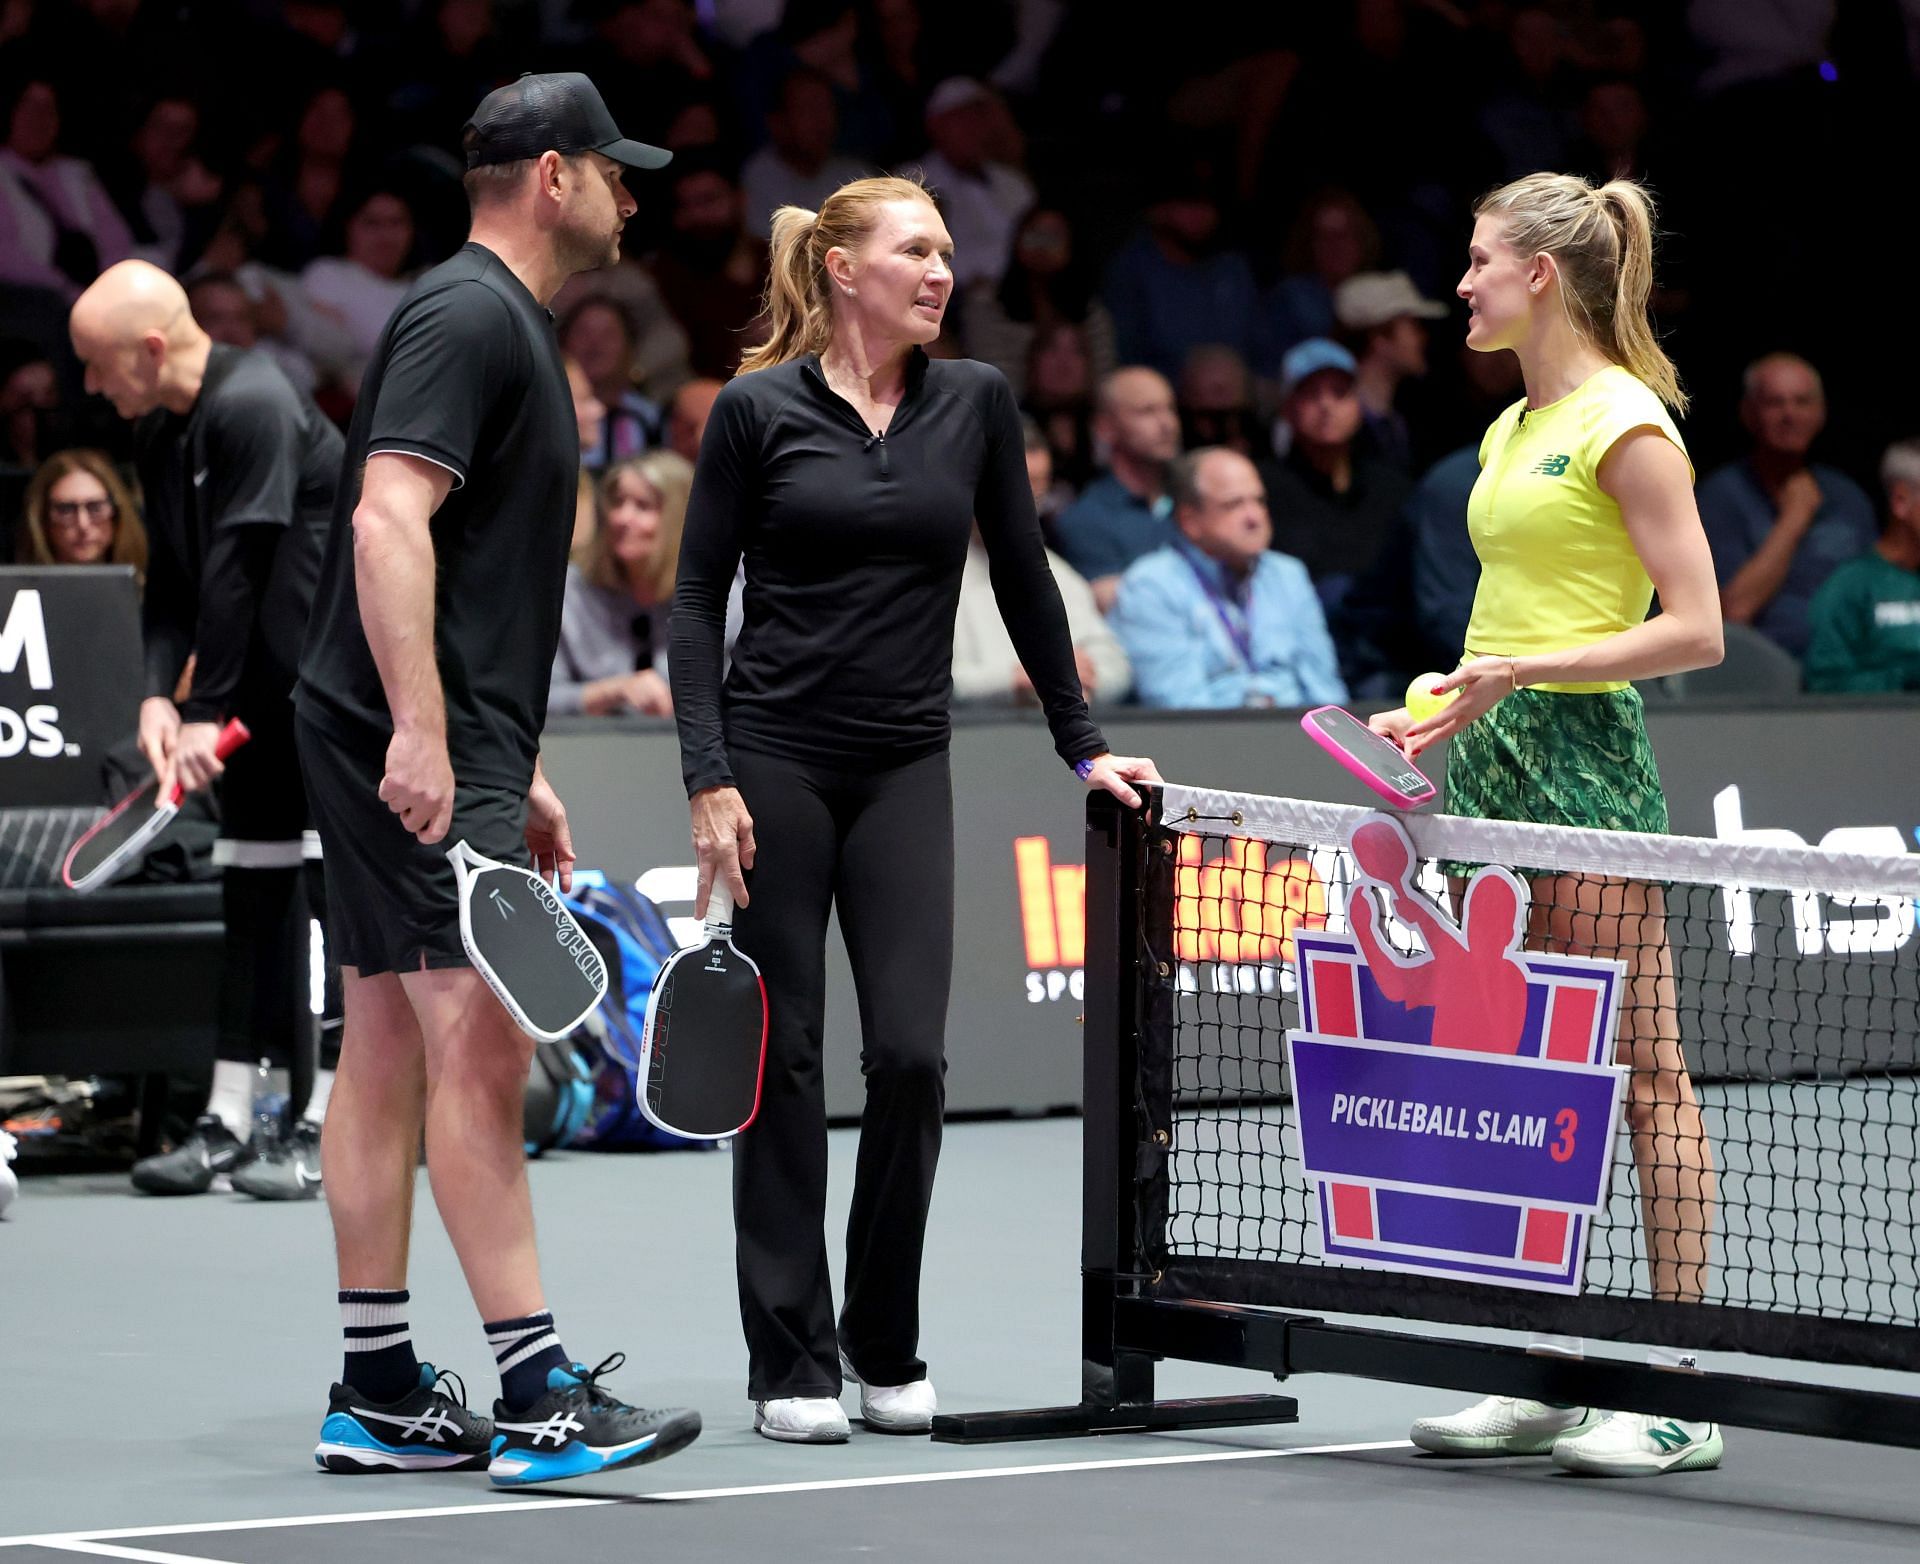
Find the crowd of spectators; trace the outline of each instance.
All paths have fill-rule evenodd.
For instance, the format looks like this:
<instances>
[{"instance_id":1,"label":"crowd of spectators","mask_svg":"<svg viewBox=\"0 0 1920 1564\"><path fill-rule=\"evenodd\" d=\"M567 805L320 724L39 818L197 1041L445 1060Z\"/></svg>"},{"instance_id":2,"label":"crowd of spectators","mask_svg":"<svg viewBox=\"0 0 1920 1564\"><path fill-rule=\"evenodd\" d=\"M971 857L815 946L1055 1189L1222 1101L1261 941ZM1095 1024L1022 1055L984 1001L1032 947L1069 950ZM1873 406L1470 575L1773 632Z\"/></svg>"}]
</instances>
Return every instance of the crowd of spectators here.
<instances>
[{"instance_id":1,"label":"crowd of spectators","mask_svg":"<svg viewBox=\"0 0 1920 1564\"><path fill-rule=\"evenodd\" d=\"M769 215L869 172L919 170L956 240L954 299L936 351L996 364L1028 413L1028 471L1091 696L1197 708L1396 697L1411 675L1459 657L1477 572L1466 521L1483 430L1521 391L1512 356L1466 352L1455 294L1475 195L1540 167L1647 179L1664 204L1656 315L1698 407L1686 430L1727 617L1798 661L1810 689L1920 689L1920 451L1896 366L1920 340L1920 300L1854 273L1869 247L1831 244L1880 203L1876 158L1828 158L1844 138L1892 149L1912 136L1920 7L1782 0L1761 18L1741 0L1379 0L1173 12L1144 0L972 0L194 0L0 0L0 520L20 562L145 562L139 497L126 480L124 429L84 393L65 343L65 309L105 264L141 255L182 277L194 315L216 341L264 350L337 421L349 416L363 366L411 277L462 242L459 128L484 91L524 69L586 69L630 132L674 149L674 163L642 181L618 266L574 279L553 304L580 425L582 481L554 711L668 713L664 647L680 518L712 399L761 333ZM1017 704L1032 693L1000 628L977 544L965 576L954 676L958 700Z\"/></svg>"}]
</instances>

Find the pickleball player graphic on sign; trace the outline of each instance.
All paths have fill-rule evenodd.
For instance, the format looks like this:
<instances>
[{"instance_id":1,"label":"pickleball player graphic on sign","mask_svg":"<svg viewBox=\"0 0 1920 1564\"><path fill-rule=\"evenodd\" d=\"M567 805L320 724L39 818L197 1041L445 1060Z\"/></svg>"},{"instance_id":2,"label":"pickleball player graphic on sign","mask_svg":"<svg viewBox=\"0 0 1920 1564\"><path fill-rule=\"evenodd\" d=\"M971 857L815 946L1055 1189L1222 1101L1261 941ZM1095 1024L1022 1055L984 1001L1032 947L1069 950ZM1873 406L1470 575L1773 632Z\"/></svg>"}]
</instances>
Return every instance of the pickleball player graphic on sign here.
<instances>
[{"instance_id":1,"label":"pickleball player graphic on sign","mask_svg":"<svg viewBox=\"0 0 1920 1564\"><path fill-rule=\"evenodd\" d=\"M1372 814L1350 831L1346 927L1297 934L1294 958L1302 1025L1286 1036L1298 1156L1313 1186L1322 1256L1333 1262L1570 1293L1578 1292L1591 1220L1605 1207L1626 1073L1610 1059L1624 970L1618 961L1527 952L1529 894L1522 881L1498 865L1482 868L1467 881L1458 921L1416 885L1417 853L1403 826L1390 816ZM1389 916L1418 937L1422 952L1399 948L1388 933Z\"/></svg>"}]
</instances>

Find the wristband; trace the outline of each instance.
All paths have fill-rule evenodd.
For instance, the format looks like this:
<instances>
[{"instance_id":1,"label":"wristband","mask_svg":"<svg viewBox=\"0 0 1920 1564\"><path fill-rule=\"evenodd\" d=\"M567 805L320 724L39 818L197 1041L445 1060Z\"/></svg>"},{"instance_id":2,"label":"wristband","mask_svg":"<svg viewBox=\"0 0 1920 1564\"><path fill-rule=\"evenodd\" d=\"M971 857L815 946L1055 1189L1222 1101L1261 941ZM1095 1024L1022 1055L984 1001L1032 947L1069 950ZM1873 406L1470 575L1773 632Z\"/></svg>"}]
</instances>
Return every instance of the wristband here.
<instances>
[{"instance_id":1,"label":"wristband","mask_svg":"<svg viewBox=\"0 0 1920 1564\"><path fill-rule=\"evenodd\" d=\"M1073 763L1072 769L1077 777L1084 782L1088 780L1092 772L1097 757L1085 758Z\"/></svg>"}]
</instances>

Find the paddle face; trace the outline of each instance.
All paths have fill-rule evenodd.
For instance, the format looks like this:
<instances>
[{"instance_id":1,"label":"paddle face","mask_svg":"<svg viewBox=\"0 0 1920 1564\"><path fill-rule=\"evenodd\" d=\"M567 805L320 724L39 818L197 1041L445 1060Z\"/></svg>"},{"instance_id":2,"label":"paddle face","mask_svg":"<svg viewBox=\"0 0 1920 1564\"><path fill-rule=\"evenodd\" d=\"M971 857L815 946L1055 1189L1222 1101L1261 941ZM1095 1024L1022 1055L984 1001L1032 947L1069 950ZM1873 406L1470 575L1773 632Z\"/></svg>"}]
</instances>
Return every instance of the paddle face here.
<instances>
[{"instance_id":1,"label":"paddle face","mask_svg":"<svg viewBox=\"0 0 1920 1564\"><path fill-rule=\"evenodd\" d=\"M460 919L463 944L470 959L524 1032L543 1041L557 1041L570 1033L597 1007L607 992L607 968L594 943L551 887L534 872L485 859L461 842L448 851L461 883Z\"/></svg>"},{"instance_id":2,"label":"paddle face","mask_svg":"<svg viewBox=\"0 0 1920 1564\"><path fill-rule=\"evenodd\" d=\"M1300 725L1324 750L1377 795L1402 808L1418 808L1437 795L1433 784L1394 743L1369 729L1366 724L1339 706L1325 705L1304 713Z\"/></svg>"},{"instance_id":3,"label":"paddle face","mask_svg":"<svg viewBox=\"0 0 1920 1564\"><path fill-rule=\"evenodd\" d=\"M640 1076L640 1107L650 1121L671 1133L701 1139L726 1138L746 1128L758 1113L768 1022L764 982L756 965L733 947L724 923L710 916L706 943L681 949L661 969L650 996L644 1030Z\"/></svg>"},{"instance_id":4,"label":"paddle face","mask_svg":"<svg viewBox=\"0 0 1920 1564\"><path fill-rule=\"evenodd\" d=\"M177 814L178 803L159 799L156 779L150 779L80 837L71 848L62 866L62 881L75 892L86 893L110 882L141 856Z\"/></svg>"}]
</instances>

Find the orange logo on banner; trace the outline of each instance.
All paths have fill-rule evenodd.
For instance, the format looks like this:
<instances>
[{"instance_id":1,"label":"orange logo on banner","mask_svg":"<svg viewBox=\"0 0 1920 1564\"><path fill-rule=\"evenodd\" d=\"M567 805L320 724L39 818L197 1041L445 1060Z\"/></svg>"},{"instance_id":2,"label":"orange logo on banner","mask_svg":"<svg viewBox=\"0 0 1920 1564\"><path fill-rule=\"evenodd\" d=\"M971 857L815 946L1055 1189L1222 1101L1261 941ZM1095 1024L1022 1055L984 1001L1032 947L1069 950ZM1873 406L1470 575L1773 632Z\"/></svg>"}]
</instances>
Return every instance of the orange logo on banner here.
<instances>
[{"instance_id":1,"label":"orange logo on banner","mask_svg":"<svg viewBox=\"0 0 1920 1564\"><path fill-rule=\"evenodd\" d=\"M1269 864L1267 844L1250 839L1228 838L1226 856L1203 864L1201 838L1184 834L1180 840L1176 885L1175 952L1181 962L1268 963L1292 961L1295 930L1325 928L1327 921L1327 889L1308 861L1292 856Z\"/></svg>"},{"instance_id":2,"label":"orange logo on banner","mask_svg":"<svg viewBox=\"0 0 1920 1564\"><path fill-rule=\"evenodd\" d=\"M1079 968L1085 960L1085 893L1086 871L1084 865L1053 865L1046 836L1017 837L1014 846L1026 955L1032 969Z\"/></svg>"}]
</instances>

